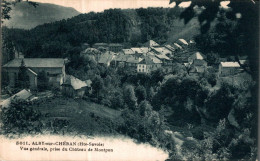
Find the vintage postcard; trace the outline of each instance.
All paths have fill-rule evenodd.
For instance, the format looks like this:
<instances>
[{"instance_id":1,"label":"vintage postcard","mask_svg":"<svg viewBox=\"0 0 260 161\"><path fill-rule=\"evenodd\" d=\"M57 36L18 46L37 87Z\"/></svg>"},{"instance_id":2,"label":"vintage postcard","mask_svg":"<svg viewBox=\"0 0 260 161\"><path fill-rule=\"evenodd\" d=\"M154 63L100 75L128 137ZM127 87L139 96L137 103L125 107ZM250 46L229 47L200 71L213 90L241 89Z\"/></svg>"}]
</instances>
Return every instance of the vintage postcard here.
<instances>
[{"instance_id":1,"label":"vintage postcard","mask_svg":"<svg viewBox=\"0 0 260 161\"><path fill-rule=\"evenodd\" d=\"M0 125L0 160L11 161L23 160L28 161L36 160L43 161L67 161L79 160L98 161L102 160L125 161L138 160L142 161L187 160L257 160L259 70L259 1L254 0L226 1L199 0L195 1L177 0L1 0L1 66Z\"/></svg>"}]
</instances>

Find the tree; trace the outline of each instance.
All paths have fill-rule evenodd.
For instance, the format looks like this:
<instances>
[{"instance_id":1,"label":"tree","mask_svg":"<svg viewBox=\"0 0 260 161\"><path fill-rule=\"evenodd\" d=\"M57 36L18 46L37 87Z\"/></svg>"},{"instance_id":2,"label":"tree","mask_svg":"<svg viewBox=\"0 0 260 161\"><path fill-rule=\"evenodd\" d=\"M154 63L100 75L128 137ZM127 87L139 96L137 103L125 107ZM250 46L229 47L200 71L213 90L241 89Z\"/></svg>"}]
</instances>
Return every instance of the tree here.
<instances>
[{"instance_id":1,"label":"tree","mask_svg":"<svg viewBox=\"0 0 260 161\"><path fill-rule=\"evenodd\" d=\"M2 0L1 3L1 7L2 11L1 18L2 20L6 19L10 19L12 17L8 14L10 13L12 9L11 6L16 4L17 3L24 1L22 0L13 0L15 1ZM39 5L35 2L33 2L31 1L27 0L25 1L29 3L28 4L33 6L35 7Z\"/></svg>"},{"instance_id":2,"label":"tree","mask_svg":"<svg viewBox=\"0 0 260 161\"><path fill-rule=\"evenodd\" d=\"M21 65L20 65L18 73L18 77L15 82L16 85L14 85L18 88L23 88L21 89L28 88L29 88L30 84L29 79L29 77L27 73L27 69L25 65L24 60L22 60L21 63Z\"/></svg>"},{"instance_id":3,"label":"tree","mask_svg":"<svg viewBox=\"0 0 260 161\"><path fill-rule=\"evenodd\" d=\"M230 20L237 24L234 29L233 34L227 37L228 42L230 42L229 45L225 46L231 52L228 54L235 56L237 62L240 64L239 59L240 54L244 52L249 57L250 65L250 72L242 65L245 70L252 75L253 79L258 82L258 60L259 53L258 55L259 45L259 1L250 0L246 0L242 1L231 0L228 5L230 8L224 12L225 16ZM200 29L202 35L207 33L210 29L210 28L213 23L219 12L219 11L224 10L220 6L221 0L214 1L191 1L190 6L185 9L180 15L180 19L184 19L185 25L194 17L198 14L198 20L200 24ZM170 3L176 2L176 5L178 5L186 0L170 0ZM197 14L195 10L196 10L196 6L206 8ZM225 30L229 28L219 27Z\"/></svg>"},{"instance_id":4,"label":"tree","mask_svg":"<svg viewBox=\"0 0 260 161\"><path fill-rule=\"evenodd\" d=\"M102 78L98 75L99 76L96 76L92 83L92 89L94 90L93 94L95 94L97 99L98 98L99 98L100 91L104 88L104 82Z\"/></svg>"},{"instance_id":5,"label":"tree","mask_svg":"<svg viewBox=\"0 0 260 161\"><path fill-rule=\"evenodd\" d=\"M144 86L140 85L135 89L135 93L137 98L137 102L139 103L144 100L145 100L147 96L146 92L146 88L145 90Z\"/></svg>"},{"instance_id":6,"label":"tree","mask_svg":"<svg viewBox=\"0 0 260 161\"><path fill-rule=\"evenodd\" d=\"M163 68L160 68L156 70L151 72L151 79L155 85L156 84L159 82L161 82L166 74L167 73L165 73Z\"/></svg>"},{"instance_id":7,"label":"tree","mask_svg":"<svg viewBox=\"0 0 260 161\"><path fill-rule=\"evenodd\" d=\"M137 99L135 95L134 88L132 85L126 85L124 88L123 95L124 93L124 101L128 108L132 110L135 110L137 105Z\"/></svg>"},{"instance_id":8,"label":"tree","mask_svg":"<svg viewBox=\"0 0 260 161\"><path fill-rule=\"evenodd\" d=\"M147 97L150 102L152 101L152 99L156 93L155 92L153 87L150 87L147 93Z\"/></svg>"},{"instance_id":9,"label":"tree","mask_svg":"<svg viewBox=\"0 0 260 161\"><path fill-rule=\"evenodd\" d=\"M208 98L205 104L207 111L207 112L209 115L209 119L215 122L216 122L221 119L227 118L228 115L233 105L234 100L235 102L234 90L236 90L232 86L225 83L223 83L218 91L217 91Z\"/></svg>"},{"instance_id":10,"label":"tree","mask_svg":"<svg viewBox=\"0 0 260 161\"><path fill-rule=\"evenodd\" d=\"M152 107L149 102L145 100L146 101L142 101L139 105L139 111L141 116L145 117L149 117L150 116L152 111Z\"/></svg>"},{"instance_id":11,"label":"tree","mask_svg":"<svg viewBox=\"0 0 260 161\"><path fill-rule=\"evenodd\" d=\"M208 65L218 65L220 63L219 59L219 55L216 53L211 52L207 54L207 59Z\"/></svg>"},{"instance_id":12,"label":"tree","mask_svg":"<svg viewBox=\"0 0 260 161\"><path fill-rule=\"evenodd\" d=\"M42 115L39 111L35 110L31 104L25 101L17 100L13 99L9 107L6 107L2 109L1 114L1 119L3 126L3 132L7 133L36 133L41 132L42 127L42 123L40 120Z\"/></svg>"},{"instance_id":13,"label":"tree","mask_svg":"<svg viewBox=\"0 0 260 161\"><path fill-rule=\"evenodd\" d=\"M112 95L111 103L111 107L115 109L119 109L124 107L124 103L123 96L122 92L119 90L118 91L117 90L113 96Z\"/></svg>"},{"instance_id":14,"label":"tree","mask_svg":"<svg viewBox=\"0 0 260 161\"><path fill-rule=\"evenodd\" d=\"M49 80L45 71L42 71L38 73L37 81L38 79L37 84L37 86L39 91L43 91L47 89L48 89L48 84Z\"/></svg>"}]
</instances>

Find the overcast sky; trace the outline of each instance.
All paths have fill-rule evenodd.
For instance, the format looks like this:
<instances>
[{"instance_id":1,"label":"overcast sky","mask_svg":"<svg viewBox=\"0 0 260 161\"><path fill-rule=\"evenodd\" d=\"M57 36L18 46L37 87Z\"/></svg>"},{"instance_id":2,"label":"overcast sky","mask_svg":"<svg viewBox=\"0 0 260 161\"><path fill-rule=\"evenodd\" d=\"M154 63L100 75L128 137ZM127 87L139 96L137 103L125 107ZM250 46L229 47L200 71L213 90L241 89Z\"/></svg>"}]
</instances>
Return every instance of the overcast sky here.
<instances>
[{"instance_id":1,"label":"overcast sky","mask_svg":"<svg viewBox=\"0 0 260 161\"><path fill-rule=\"evenodd\" d=\"M106 10L104 9L115 8L120 8L124 9L129 8L137 8L144 7L142 8L153 7L174 7L176 3L169 4L169 0L32 0L32 1L44 3L50 3L59 5L67 7L72 7L76 9L78 11L82 13L86 13L91 11L98 12ZM190 2L182 4L182 6L187 6Z\"/></svg>"}]
</instances>

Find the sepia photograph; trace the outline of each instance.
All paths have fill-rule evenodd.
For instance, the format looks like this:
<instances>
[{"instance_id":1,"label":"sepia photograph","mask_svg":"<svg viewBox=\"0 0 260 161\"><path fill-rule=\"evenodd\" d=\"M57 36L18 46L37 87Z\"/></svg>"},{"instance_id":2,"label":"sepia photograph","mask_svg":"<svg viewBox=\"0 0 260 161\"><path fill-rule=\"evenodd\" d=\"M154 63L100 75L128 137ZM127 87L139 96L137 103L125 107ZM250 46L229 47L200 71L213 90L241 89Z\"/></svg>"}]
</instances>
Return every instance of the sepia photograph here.
<instances>
[{"instance_id":1,"label":"sepia photograph","mask_svg":"<svg viewBox=\"0 0 260 161\"><path fill-rule=\"evenodd\" d=\"M259 54L259 0L194 0L190 1L184 0L1 0L0 83L0 160L11 161L17 160L30 161L34 160L43 161L71 161L75 160L88 161L112 160L117 161L162 161L179 160L200 161L259 160L258 150Z\"/></svg>"}]
</instances>

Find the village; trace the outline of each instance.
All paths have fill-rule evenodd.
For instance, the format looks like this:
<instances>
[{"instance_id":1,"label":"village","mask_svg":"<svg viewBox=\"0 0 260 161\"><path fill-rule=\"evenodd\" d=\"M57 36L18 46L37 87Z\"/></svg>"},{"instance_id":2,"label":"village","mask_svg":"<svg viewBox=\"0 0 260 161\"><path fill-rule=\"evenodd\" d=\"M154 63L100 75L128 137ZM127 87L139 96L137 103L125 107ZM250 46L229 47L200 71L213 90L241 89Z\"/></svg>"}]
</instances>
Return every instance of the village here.
<instances>
[{"instance_id":1,"label":"village","mask_svg":"<svg viewBox=\"0 0 260 161\"><path fill-rule=\"evenodd\" d=\"M193 49L195 45L194 40L187 41L183 39L179 39L178 41L172 44L160 45L151 39L141 47L134 47L126 49L120 44L96 43L91 47L86 43L82 44L83 51L79 54L82 56L86 55L91 56L101 65L114 68L122 68L129 71L133 71L137 73L141 73L148 74L160 68L164 70L167 73L172 73L175 69L177 64L183 67L190 76L202 76L205 72L210 71L215 68L217 77L230 77L242 72L244 71L240 64L246 66L247 65L247 58L243 57L239 60L240 62L235 61L235 59L219 58L219 64L213 66L208 64L206 56L200 52ZM55 87L62 92L62 94L75 98L82 98L86 91L91 93L91 80L81 80L71 75L66 74L65 70L66 64L71 60L59 58L24 58L23 53L16 52L14 59L3 65L3 72L7 72L9 82L8 87L13 88L15 85L15 81L18 77L19 69L22 63L26 67L29 78L30 89L33 90L37 89L38 74L43 71L46 72L48 79L48 85ZM1 104L5 102L3 98ZM19 93L15 94L19 96ZM9 97L13 98L14 96Z\"/></svg>"}]
</instances>

